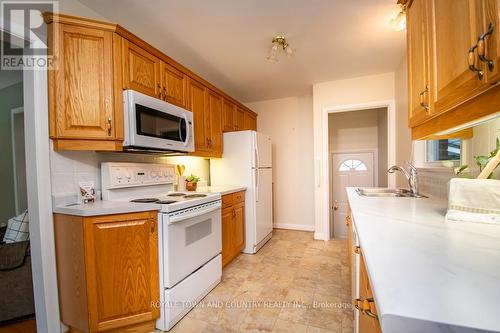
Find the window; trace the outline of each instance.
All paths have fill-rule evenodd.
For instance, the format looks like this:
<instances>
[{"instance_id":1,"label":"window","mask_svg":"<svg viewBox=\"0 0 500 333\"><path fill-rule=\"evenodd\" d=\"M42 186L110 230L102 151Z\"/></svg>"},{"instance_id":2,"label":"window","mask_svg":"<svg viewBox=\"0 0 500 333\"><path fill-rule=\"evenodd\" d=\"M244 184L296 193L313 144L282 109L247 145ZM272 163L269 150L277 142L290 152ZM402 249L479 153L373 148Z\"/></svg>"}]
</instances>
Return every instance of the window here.
<instances>
[{"instance_id":1,"label":"window","mask_svg":"<svg viewBox=\"0 0 500 333\"><path fill-rule=\"evenodd\" d=\"M427 141L426 146L426 161L429 162L454 161L460 161L461 155L461 146L462 144L461 139L443 139L437 140Z\"/></svg>"},{"instance_id":2,"label":"window","mask_svg":"<svg viewBox=\"0 0 500 333\"><path fill-rule=\"evenodd\" d=\"M339 168L339 171L367 171L367 167L366 166L362 161L358 160L354 160L350 159L352 160L347 160L342 163Z\"/></svg>"}]
</instances>

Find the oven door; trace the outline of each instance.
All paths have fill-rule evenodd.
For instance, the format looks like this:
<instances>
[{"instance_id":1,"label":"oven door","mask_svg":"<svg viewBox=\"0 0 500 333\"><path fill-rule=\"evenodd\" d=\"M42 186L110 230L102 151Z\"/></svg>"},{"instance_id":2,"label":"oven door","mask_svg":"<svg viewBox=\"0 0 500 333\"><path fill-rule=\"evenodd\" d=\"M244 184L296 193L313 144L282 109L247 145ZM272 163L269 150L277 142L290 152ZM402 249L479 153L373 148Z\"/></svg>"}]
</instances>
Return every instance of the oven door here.
<instances>
[{"instance_id":1,"label":"oven door","mask_svg":"<svg viewBox=\"0 0 500 333\"><path fill-rule=\"evenodd\" d=\"M186 212L178 215L172 214L163 214L162 222L163 224L162 244L163 250L163 283L165 288L171 288L185 278L216 256L221 253L222 244L221 237L221 203L218 201L211 204L201 205L206 207L193 209L193 211L186 210Z\"/></svg>"},{"instance_id":2,"label":"oven door","mask_svg":"<svg viewBox=\"0 0 500 333\"><path fill-rule=\"evenodd\" d=\"M124 146L132 148L141 148L157 150L178 151L194 151L193 130L193 121L191 112L174 105L152 97L130 90L124 91L126 118L125 131L126 129Z\"/></svg>"}]
</instances>

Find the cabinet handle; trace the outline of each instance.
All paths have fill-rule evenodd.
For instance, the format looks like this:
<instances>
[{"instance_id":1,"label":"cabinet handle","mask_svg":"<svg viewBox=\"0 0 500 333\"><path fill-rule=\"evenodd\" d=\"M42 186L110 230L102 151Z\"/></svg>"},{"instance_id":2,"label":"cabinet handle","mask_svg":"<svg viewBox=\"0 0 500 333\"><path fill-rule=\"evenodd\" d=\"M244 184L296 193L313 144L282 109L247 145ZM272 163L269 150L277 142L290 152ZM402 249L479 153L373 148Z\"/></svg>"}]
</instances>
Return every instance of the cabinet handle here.
<instances>
[{"instance_id":1,"label":"cabinet handle","mask_svg":"<svg viewBox=\"0 0 500 333\"><path fill-rule=\"evenodd\" d=\"M112 134L112 120L110 116L107 121L107 130L108 136L111 136Z\"/></svg>"},{"instance_id":2,"label":"cabinet handle","mask_svg":"<svg viewBox=\"0 0 500 333\"><path fill-rule=\"evenodd\" d=\"M163 89L163 94L165 100L167 97L167 91L165 87L161 88Z\"/></svg>"},{"instance_id":3,"label":"cabinet handle","mask_svg":"<svg viewBox=\"0 0 500 333\"><path fill-rule=\"evenodd\" d=\"M489 70L492 71L494 68L494 61L491 60L486 57L486 38L491 35L493 34L494 29L494 25L490 22L488 29L485 33L480 36L478 42L477 47L479 59L483 62L487 64Z\"/></svg>"},{"instance_id":4,"label":"cabinet handle","mask_svg":"<svg viewBox=\"0 0 500 333\"><path fill-rule=\"evenodd\" d=\"M430 108L428 104L425 103L425 96L429 91L429 89L427 85L424 91L420 92L420 106L425 109L428 114L430 112Z\"/></svg>"},{"instance_id":5,"label":"cabinet handle","mask_svg":"<svg viewBox=\"0 0 500 333\"><path fill-rule=\"evenodd\" d=\"M469 70L470 70L478 75L479 80L482 80L484 76L484 72L480 69L475 66L475 51L478 47L478 45L476 44L469 49L468 60Z\"/></svg>"},{"instance_id":6,"label":"cabinet handle","mask_svg":"<svg viewBox=\"0 0 500 333\"><path fill-rule=\"evenodd\" d=\"M346 226L349 226L351 221L351 219L350 215L347 215L346 218L346 223L345 221Z\"/></svg>"},{"instance_id":7,"label":"cabinet handle","mask_svg":"<svg viewBox=\"0 0 500 333\"><path fill-rule=\"evenodd\" d=\"M353 251L355 254L359 254L360 252L360 246L354 246Z\"/></svg>"},{"instance_id":8,"label":"cabinet handle","mask_svg":"<svg viewBox=\"0 0 500 333\"><path fill-rule=\"evenodd\" d=\"M155 224L156 223L152 222L151 229L151 233L154 234L155 232Z\"/></svg>"},{"instance_id":9,"label":"cabinet handle","mask_svg":"<svg viewBox=\"0 0 500 333\"><path fill-rule=\"evenodd\" d=\"M163 99L162 88L160 84L158 83L157 82L158 93L158 97L161 99Z\"/></svg>"}]
</instances>

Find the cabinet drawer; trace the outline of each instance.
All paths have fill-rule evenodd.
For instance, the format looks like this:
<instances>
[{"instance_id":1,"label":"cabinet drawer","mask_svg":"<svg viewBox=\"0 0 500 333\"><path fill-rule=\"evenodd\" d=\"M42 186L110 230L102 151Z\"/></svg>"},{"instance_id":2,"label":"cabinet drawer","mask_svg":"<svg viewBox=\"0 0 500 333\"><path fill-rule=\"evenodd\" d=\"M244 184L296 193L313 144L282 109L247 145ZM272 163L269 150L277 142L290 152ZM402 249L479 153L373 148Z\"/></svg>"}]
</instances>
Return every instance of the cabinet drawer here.
<instances>
[{"instance_id":1,"label":"cabinet drawer","mask_svg":"<svg viewBox=\"0 0 500 333\"><path fill-rule=\"evenodd\" d=\"M232 194L222 195L222 209L224 209L232 206L233 204L233 196Z\"/></svg>"},{"instance_id":2,"label":"cabinet drawer","mask_svg":"<svg viewBox=\"0 0 500 333\"><path fill-rule=\"evenodd\" d=\"M232 198L233 204L239 203L244 201L244 193L242 190L241 192L233 193Z\"/></svg>"}]
</instances>

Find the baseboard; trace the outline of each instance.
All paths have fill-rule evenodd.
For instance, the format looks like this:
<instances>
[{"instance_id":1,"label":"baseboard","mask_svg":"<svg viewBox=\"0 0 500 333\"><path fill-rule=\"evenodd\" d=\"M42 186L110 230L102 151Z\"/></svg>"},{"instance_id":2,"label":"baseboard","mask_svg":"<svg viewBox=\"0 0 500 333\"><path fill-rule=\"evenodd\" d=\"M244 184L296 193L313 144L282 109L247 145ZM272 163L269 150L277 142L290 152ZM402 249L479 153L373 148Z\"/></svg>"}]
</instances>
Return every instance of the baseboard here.
<instances>
[{"instance_id":1,"label":"baseboard","mask_svg":"<svg viewBox=\"0 0 500 333\"><path fill-rule=\"evenodd\" d=\"M314 235L314 239L317 240L324 240L324 235L323 233L315 232Z\"/></svg>"},{"instance_id":2,"label":"baseboard","mask_svg":"<svg viewBox=\"0 0 500 333\"><path fill-rule=\"evenodd\" d=\"M275 223L274 226L274 228L279 229L296 230L303 231L313 231L315 230L314 226L310 225L305 225L291 224L279 223Z\"/></svg>"}]
</instances>

